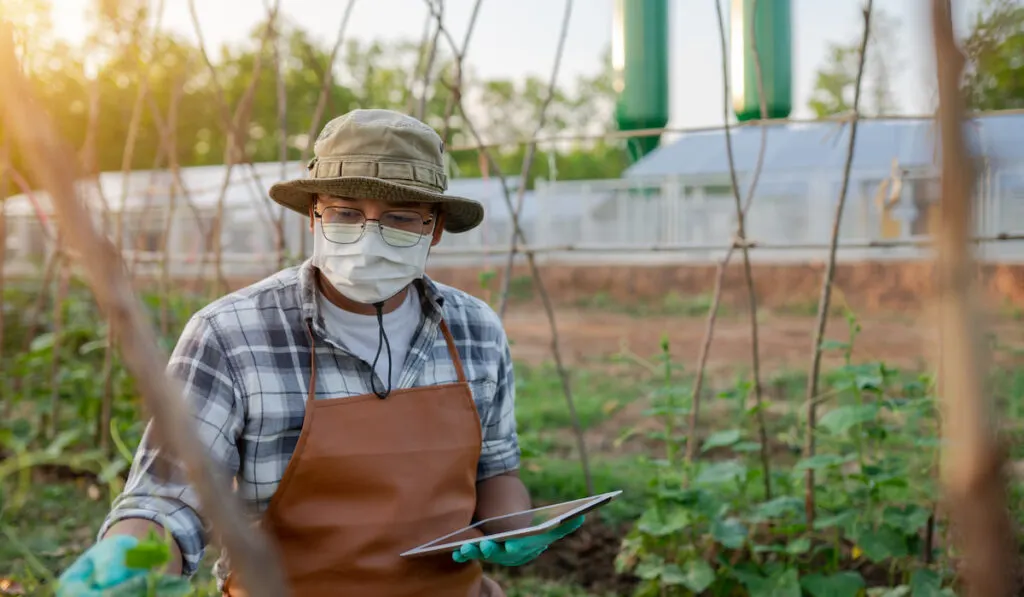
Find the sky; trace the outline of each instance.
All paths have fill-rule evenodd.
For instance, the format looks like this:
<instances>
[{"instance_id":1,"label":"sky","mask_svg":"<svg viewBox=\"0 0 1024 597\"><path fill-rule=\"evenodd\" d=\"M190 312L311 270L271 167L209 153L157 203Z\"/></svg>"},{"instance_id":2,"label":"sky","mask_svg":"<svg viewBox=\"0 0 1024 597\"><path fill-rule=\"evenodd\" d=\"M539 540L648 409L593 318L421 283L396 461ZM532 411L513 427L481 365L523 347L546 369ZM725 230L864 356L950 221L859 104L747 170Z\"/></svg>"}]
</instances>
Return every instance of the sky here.
<instances>
[{"instance_id":1,"label":"sky","mask_svg":"<svg viewBox=\"0 0 1024 597\"><path fill-rule=\"evenodd\" d=\"M532 74L547 79L552 69L565 5L564 0L483 0L466 61L481 78L514 78ZM670 127L698 127L719 125L723 122L721 56L714 0L670 0ZM862 31L861 0L792 0L794 47L794 118L813 116L806 107L817 69L826 61L829 42L848 43L858 40ZM895 61L901 67L893 79L899 114L927 113L933 87L928 75L932 72L929 0L875 0L874 5L898 20ZM603 50L609 45L612 31L612 0L574 0L559 79L568 82L580 74L597 72ZM363 40L420 39L428 12L423 0L356 0L346 36ZM205 40L211 48L245 41L254 25L266 15L262 0L213 0L196 4ZM333 42L347 3L342 0L281 0L283 12L327 46ZM53 0L55 30L70 41L80 40L84 34L85 12L96 0ZM186 0L165 0L162 26L195 39ZM445 0L445 23L458 41L462 39L475 0ZM953 0L956 27L961 31L981 0ZM732 2L723 0L725 11Z\"/></svg>"}]
</instances>

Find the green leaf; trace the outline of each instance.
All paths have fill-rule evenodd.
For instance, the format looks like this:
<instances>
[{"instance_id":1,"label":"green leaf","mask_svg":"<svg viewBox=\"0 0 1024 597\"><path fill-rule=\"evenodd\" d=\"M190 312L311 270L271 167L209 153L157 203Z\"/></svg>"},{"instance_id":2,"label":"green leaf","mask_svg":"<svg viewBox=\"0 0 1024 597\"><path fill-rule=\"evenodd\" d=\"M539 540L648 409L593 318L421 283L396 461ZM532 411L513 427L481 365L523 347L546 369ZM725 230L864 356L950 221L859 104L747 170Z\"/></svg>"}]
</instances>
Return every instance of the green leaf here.
<instances>
[{"instance_id":1,"label":"green leaf","mask_svg":"<svg viewBox=\"0 0 1024 597\"><path fill-rule=\"evenodd\" d=\"M730 518L726 519L717 519L712 522L710 531L713 538L718 542L724 546L731 549L738 549L742 547L746 541L748 534L747 528L736 518Z\"/></svg>"},{"instance_id":2,"label":"green leaf","mask_svg":"<svg viewBox=\"0 0 1024 597\"><path fill-rule=\"evenodd\" d=\"M939 574L934 571L927 569L920 569L914 571L911 576L910 583L911 593L912 597L942 597L942 580Z\"/></svg>"},{"instance_id":3,"label":"green leaf","mask_svg":"<svg viewBox=\"0 0 1024 597\"><path fill-rule=\"evenodd\" d=\"M786 548L786 552L792 555L801 555L808 552L811 547L811 540L805 536L794 540L789 543Z\"/></svg>"},{"instance_id":4,"label":"green leaf","mask_svg":"<svg viewBox=\"0 0 1024 597\"><path fill-rule=\"evenodd\" d=\"M803 500L792 496L782 496L757 505L751 514L752 518L758 521L762 521L780 518L787 515L802 515L804 512L804 504Z\"/></svg>"},{"instance_id":5,"label":"green leaf","mask_svg":"<svg viewBox=\"0 0 1024 597\"><path fill-rule=\"evenodd\" d=\"M830 528L847 528L850 522L854 521L857 516L857 512L853 510L847 510L830 516L817 517L814 522L814 528L817 530L822 530Z\"/></svg>"},{"instance_id":6,"label":"green leaf","mask_svg":"<svg viewBox=\"0 0 1024 597\"><path fill-rule=\"evenodd\" d=\"M801 588L798 570L791 568L784 568L769 578L756 580L747 585L750 592L750 597L801 597Z\"/></svg>"},{"instance_id":7,"label":"green leaf","mask_svg":"<svg viewBox=\"0 0 1024 597\"><path fill-rule=\"evenodd\" d=\"M855 405L841 406L826 413L819 421L819 427L825 429L834 435L840 435L845 433L855 426L874 420L877 416L879 408L876 404L865 404L863 405Z\"/></svg>"},{"instance_id":8,"label":"green leaf","mask_svg":"<svg viewBox=\"0 0 1024 597\"><path fill-rule=\"evenodd\" d=\"M705 561L701 559L692 559L684 563L681 567L673 564L667 565L662 573L661 578L662 583L669 586L682 585L696 594L700 594L713 584L716 576L714 569Z\"/></svg>"},{"instance_id":9,"label":"green leaf","mask_svg":"<svg viewBox=\"0 0 1024 597\"><path fill-rule=\"evenodd\" d=\"M848 571L829 575L814 574L806 576L801 579L801 586L813 597L857 597L865 586L865 581L858 572Z\"/></svg>"},{"instance_id":10,"label":"green leaf","mask_svg":"<svg viewBox=\"0 0 1024 597\"><path fill-rule=\"evenodd\" d=\"M158 541L144 541L127 551L125 557L125 565L129 568L149 570L159 567L169 561L170 557L169 549L167 545Z\"/></svg>"},{"instance_id":11,"label":"green leaf","mask_svg":"<svg viewBox=\"0 0 1024 597\"><path fill-rule=\"evenodd\" d=\"M81 429L72 429L61 432L46 448L46 454L55 458L59 456L67 446L74 442L81 434Z\"/></svg>"},{"instance_id":12,"label":"green leaf","mask_svg":"<svg viewBox=\"0 0 1024 597\"><path fill-rule=\"evenodd\" d=\"M693 482L699 485L715 485L733 482L744 478L747 473L747 468L741 462L734 460L718 462L704 466Z\"/></svg>"},{"instance_id":13,"label":"green leaf","mask_svg":"<svg viewBox=\"0 0 1024 597\"><path fill-rule=\"evenodd\" d=\"M106 339L98 339L87 342L81 345L78 351L80 356L84 356L91 353L106 348Z\"/></svg>"},{"instance_id":14,"label":"green leaf","mask_svg":"<svg viewBox=\"0 0 1024 597\"><path fill-rule=\"evenodd\" d=\"M661 537L674 534L688 527L692 522L692 515L688 510L681 508L674 508L664 515L658 510L653 508L644 512L637 524L637 528L642 532L653 537Z\"/></svg>"},{"instance_id":15,"label":"green leaf","mask_svg":"<svg viewBox=\"0 0 1024 597\"><path fill-rule=\"evenodd\" d=\"M32 340L29 347L29 351L33 353L45 351L51 349L55 341L55 337L53 333L45 333L37 336Z\"/></svg>"},{"instance_id":16,"label":"green leaf","mask_svg":"<svg viewBox=\"0 0 1024 597\"><path fill-rule=\"evenodd\" d=\"M659 578L665 568L665 563L663 559L657 556L648 555L639 563L635 571L637 577L644 580L654 580Z\"/></svg>"},{"instance_id":17,"label":"green leaf","mask_svg":"<svg viewBox=\"0 0 1024 597\"><path fill-rule=\"evenodd\" d=\"M909 556L905 538L893 528L884 525L875 530L865 530L858 534L856 542L868 559L876 563L880 563L888 559Z\"/></svg>"},{"instance_id":18,"label":"green leaf","mask_svg":"<svg viewBox=\"0 0 1024 597\"><path fill-rule=\"evenodd\" d=\"M795 464L793 468L793 472L800 472L808 470L818 470L835 467L846 463L856 459L856 455L849 455L845 457L834 454L819 454L811 457L802 459Z\"/></svg>"},{"instance_id":19,"label":"green leaf","mask_svg":"<svg viewBox=\"0 0 1024 597\"><path fill-rule=\"evenodd\" d=\"M709 436L705 441L701 450L703 453L715 448L727 447L737 443L742 437L742 431L738 429L730 429L716 432Z\"/></svg>"},{"instance_id":20,"label":"green leaf","mask_svg":"<svg viewBox=\"0 0 1024 597\"><path fill-rule=\"evenodd\" d=\"M101 482L108 483L125 468L127 467L127 464L122 458L118 458L113 460L102 469L98 476L98 478Z\"/></svg>"},{"instance_id":21,"label":"green leaf","mask_svg":"<svg viewBox=\"0 0 1024 597\"><path fill-rule=\"evenodd\" d=\"M758 452L761 448L761 444L758 442L741 442L732 446L732 450L735 452Z\"/></svg>"},{"instance_id":22,"label":"green leaf","mask_svg":"<svg viewBox=\"0 0 1024 597\"><path fill-rule=\"evenodd\" d=\"M923 507L912 504L903 507L887 506L883 512L883 521L888 525L899 530L905 535L916 535L927 523L930 516L930 511Z\"/></svg>"},{"instance_id":23,"label":"green leaf","mask_svg":"<svg viewBox=\"0 0 1024 597\"><path fill-rule=\"evenodd\" d=\"M822 352L833 350L844 351L850 348L850 344L846 342L837 341L833 340L824 340L819 347Z\"/></svg>"}]
</instances>

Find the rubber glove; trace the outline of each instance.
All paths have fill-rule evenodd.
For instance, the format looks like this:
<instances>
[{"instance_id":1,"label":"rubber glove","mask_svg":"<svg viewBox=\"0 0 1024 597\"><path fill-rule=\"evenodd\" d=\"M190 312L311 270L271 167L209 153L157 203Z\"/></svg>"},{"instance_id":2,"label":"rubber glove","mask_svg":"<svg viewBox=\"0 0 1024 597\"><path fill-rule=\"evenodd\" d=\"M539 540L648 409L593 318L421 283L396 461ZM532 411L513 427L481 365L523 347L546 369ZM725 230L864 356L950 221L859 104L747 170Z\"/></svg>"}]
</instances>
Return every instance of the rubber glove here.
<instances>
[{"instance_id":1,"label":"rubber glove","mask_svg":"<svg viewBox=\"0 0 1024 597\"><path fill-rule=\"evenodd\" d=\"M535 559L548 548L551 544L577 530L584 523L585 515L581 515L543 534L500 541L485 540L477 543L465 544L453 553L453 559L457 562L466 562L472 560L480 560L484 562L509 567L520 566L528 563Z\"/></svg>"},{"instance_id":2,"label":"rubber glove","mask_svg":"<svg viewBox=\"0 0 1024 597\"><path fill-rule=\"evenodd\" d=\"M101 540L87 550L60 576L57 597L98 597L108 590L146 574L146 570L128 568L125 563L126 553L140 543L136 537L125 535L116 535Z\"/></svg>"}]
</instances>

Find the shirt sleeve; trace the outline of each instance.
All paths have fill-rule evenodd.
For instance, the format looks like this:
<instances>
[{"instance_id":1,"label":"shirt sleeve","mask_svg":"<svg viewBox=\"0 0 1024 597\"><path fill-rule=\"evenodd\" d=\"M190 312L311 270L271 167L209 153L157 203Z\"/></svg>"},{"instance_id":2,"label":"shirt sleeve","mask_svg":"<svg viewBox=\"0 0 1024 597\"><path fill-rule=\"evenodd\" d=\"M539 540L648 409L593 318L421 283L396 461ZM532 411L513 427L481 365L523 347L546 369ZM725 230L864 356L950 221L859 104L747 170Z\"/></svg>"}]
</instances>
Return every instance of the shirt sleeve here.
<instances>
[{"instance_id":1,"label":"shirt sleeve","mask_svg":"<svg viewBox=\"0 0 1024 597\"><path fill-rule=\"evenodd\" d=\"M481 480L519 469L521 452L518 440L515 413L515 384L513 364L506 334L499 324L499 337L498 352L500 356L498 364L495 392L492 402L486 413L482 413L482 432L483 437L481 455L479 460L477 478Z\"/></svg>"},{"instance_id":2,"label":"shirt sleeve","mask_svg":"<svg viewBox=\"0 0 1024 597\"><path fill-rule=\"evenodd\" d=\"M240 386L235 382L236 374L212 323L197 314L187 323L169 360L167 372L182 385L195 422L195 432L208 455L231 476L237 473L240 460L236 442L245 423ZM187 482L184 465L156 446L153 435L154 430L150 421L138 447L124 491L116 499L99 532L100 537L117 521L129 518L141 518L156 522L170 532L183 554L183 575L193 576L204 554L207 543L206 523L199 513L198 495Z\"/></svg>"}]
</instances>

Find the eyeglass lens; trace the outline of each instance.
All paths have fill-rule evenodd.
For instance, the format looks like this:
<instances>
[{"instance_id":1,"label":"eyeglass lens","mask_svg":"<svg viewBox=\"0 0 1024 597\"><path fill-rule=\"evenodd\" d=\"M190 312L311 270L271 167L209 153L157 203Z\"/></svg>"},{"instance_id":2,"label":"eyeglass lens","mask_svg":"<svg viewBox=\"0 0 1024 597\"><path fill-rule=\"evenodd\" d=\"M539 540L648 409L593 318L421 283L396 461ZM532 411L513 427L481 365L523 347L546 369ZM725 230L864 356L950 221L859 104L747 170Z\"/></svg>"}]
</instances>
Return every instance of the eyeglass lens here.
<instances>
[{"instance_id":1,"label":"eyeglass lens","mask_svg":"<svg viewBox=\"0 0 1024 597\"><path fill-rule=\"evenodd\" d=\"M397 247L410 247L415 245L428 233L431 222L430 217L415 211L407 210L398 210L382 213L378 221L380 234L387 244ZM321 216L322 228L325 236L329 241L341 244L349 244L358 241L363 235L367 222L364 214L356 209L340 207L330 207L324 209Z\"/></svg>"}]
</instances>

